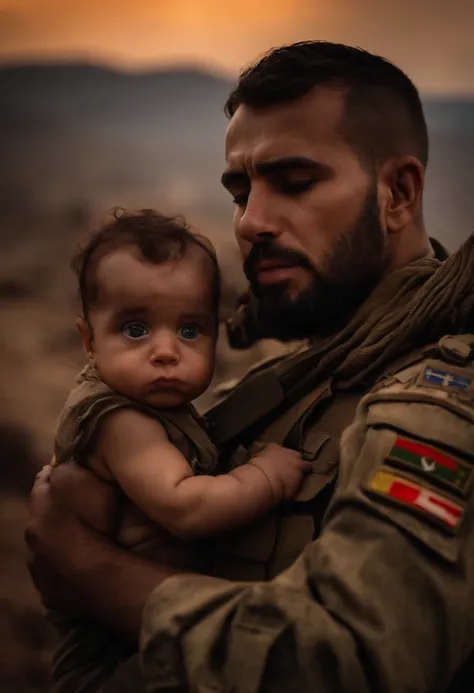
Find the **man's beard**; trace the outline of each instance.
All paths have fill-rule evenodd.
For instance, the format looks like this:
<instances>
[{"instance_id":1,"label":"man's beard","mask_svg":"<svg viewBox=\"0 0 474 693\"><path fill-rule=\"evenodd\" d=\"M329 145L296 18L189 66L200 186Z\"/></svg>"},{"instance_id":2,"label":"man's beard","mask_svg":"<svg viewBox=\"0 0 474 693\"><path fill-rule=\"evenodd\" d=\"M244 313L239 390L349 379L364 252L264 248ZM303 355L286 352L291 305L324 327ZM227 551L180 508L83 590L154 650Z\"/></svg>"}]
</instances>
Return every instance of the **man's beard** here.
<instances>
[{"instance_id":1,"label":"man's beard","mask_svg":"<svg viewBox=\"0 0 474 693\"><path fill-rule=\"evenodd\" d=\"M255 244L244 263L244 270L257 301L257 323L261 336L275 338L283 341L330 335L341 329L353 313L365 300L381 280L388 263L384 233L380 224L376 189L375 185L367 196L363 209L353 228L342 235L327 254L320 269L316 269L306 256L298 252L279 247L272 239ZM282 259L286 264L305 268L312 276L311 285L293 298L290 294L290 282L283 282L275 285L259 286L255 270L257 263L268 259Z\"/></svg>"}]
</instances>

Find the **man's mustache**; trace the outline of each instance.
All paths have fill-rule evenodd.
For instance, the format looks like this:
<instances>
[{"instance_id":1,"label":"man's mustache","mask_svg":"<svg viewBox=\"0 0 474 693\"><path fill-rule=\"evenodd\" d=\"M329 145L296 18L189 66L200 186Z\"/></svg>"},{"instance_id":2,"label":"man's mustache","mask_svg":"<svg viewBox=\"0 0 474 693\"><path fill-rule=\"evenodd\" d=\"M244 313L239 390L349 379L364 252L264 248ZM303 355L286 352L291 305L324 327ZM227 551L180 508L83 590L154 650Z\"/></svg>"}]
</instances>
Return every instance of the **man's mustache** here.
<instances>
[{"instance_id":1,"label":"man's mustache","mask_svg":"<svg viewBox=\"0 0 474 693\"><path fill-rule=\"evenodd\" d=\"M244 261L243 268L246 277L252 283L256 281L256 273L255 269L258 263L267 260L280 260L285 264L292 266L298 266L307 269L314 270L313 266L307 257L296 251L281 247L272 241L267 241L253 245L249 254Z\"/></svg>"}]
</instances>

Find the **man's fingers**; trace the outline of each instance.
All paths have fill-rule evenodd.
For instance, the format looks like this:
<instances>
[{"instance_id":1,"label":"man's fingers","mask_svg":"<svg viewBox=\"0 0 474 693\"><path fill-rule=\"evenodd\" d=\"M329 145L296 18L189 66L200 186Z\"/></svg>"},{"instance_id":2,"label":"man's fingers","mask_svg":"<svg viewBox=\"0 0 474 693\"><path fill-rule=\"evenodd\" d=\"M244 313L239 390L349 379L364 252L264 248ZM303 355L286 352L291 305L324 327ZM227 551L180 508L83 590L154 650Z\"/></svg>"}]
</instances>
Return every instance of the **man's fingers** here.
<instances>
[{"instance_id":1,"label":"man's fingers","mask_svg":"<svg viewBox=\"0 0 474 693\"><path fill-rule=\"evenodd\" d=\"M35 483L38 482L48 482L51 474L52 468L51 464L48 464L43 466L37 474L35 478Z\"/></svg>"},{"instance_id":2,"label":"man's fingers","mask_svg":"<svg viewBox=\"0 0 474 693\"><path fill-rule=\"evenodd\" d=\"M50 463L42 467L36 476L33 486L31 490L29 502L30 506L30 512L24 535L24 539L28 547L32 551L36 551L38 547L38 537L37 520L42 518L47 510L50 501L51 487L50 481L53 468Z\"/></svg>"},{"instance_id":3,"label":"man's fingers","mask_svg":"<svg viewBox=\"0 0 474 693\"><path fill-rule=\"evenodd\" d=\"M97 476L87 469L79 465L72 460L53 468L50 480L52 491L58 490L63 498L72 499L79 497L87 499L91 492L99 483Z\"/></svg>"},{"instance_id":4,"label":"man's fingers","mask_svg":"<svg viewBox=\"0 0 474 693\"><path fill-rule=\"evenodd\" d=\"M41 506L43 502L44 497L49 494L49 482L51 473L51 469L50 465L44 465L36 475L32 489L31 489L29 501L30 507L30 514L35 512L36 507Z\"/></svg>"}]
</instances>

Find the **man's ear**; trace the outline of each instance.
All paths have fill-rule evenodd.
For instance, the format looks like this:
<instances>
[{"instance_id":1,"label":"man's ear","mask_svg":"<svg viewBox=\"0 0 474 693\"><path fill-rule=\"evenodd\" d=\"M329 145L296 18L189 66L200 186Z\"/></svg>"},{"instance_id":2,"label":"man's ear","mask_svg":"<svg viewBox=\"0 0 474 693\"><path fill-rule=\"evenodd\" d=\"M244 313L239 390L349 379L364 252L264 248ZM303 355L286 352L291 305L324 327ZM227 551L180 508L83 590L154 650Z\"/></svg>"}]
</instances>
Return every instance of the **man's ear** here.
<instances>
[{"instance_id":1,"label":"man's ear","mask_svg":"<svg viewBox=\"0 0 474 693\"><path fill-rule=\"evenodd\" d=\"M80 334L83 347L85 353L90 363L93 364L95 359L95 352L93 336L93 332L91 327L89 323L85 318L81 317L77 317L76 322L76 326Z\"/></svg>"},{"instance_id":2,"label":"man's ear","mask_svg":"<svg viewBox=\"0 0 474 693\"><path fill-rule=\"evenodd\" d=\"M382 187L383 212L386 230L390 233L398 233L420 218L422 210L422 198L424 183L424 168L420 161L414 156L405 156L391 159L382 166L379 176L379 181Z\"/></svg>"}]
</instances>

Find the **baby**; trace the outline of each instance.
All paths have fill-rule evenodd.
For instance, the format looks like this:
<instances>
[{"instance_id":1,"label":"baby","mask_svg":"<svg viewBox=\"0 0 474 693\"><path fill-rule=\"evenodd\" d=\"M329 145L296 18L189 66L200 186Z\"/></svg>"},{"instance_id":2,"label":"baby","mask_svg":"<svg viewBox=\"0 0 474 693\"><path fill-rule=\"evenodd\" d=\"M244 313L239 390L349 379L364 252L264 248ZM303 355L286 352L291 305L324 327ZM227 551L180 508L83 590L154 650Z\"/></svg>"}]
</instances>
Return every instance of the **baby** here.
<instances>
[{"instance_id":1,"label":"baby","mask_svg":"<svg viewBox=\"0 0 474 693\"><path fill-rule=\"evenodd\" d=\"M64 407L56 436L56 465L75 459L105 481L116 483L123 492L123 500L110 519L109 533L119 544L157 561L185 570L211 571L206 542L200 541L248 524L297 493L304 476L312 468L297 452L272 444L228 474L217 474L217 452L202 420L191 403L208 388L213 374L217 336L220 277L215 254L208 240L190 232L184 222L147 210L135 215L121 213L96 233L75 261L83 313L77 322L88 362ZM113 634L56 617L63 639L55 657L53 672L56 692L95 691L127 653Z\"/></svg>"}]
</instances>

